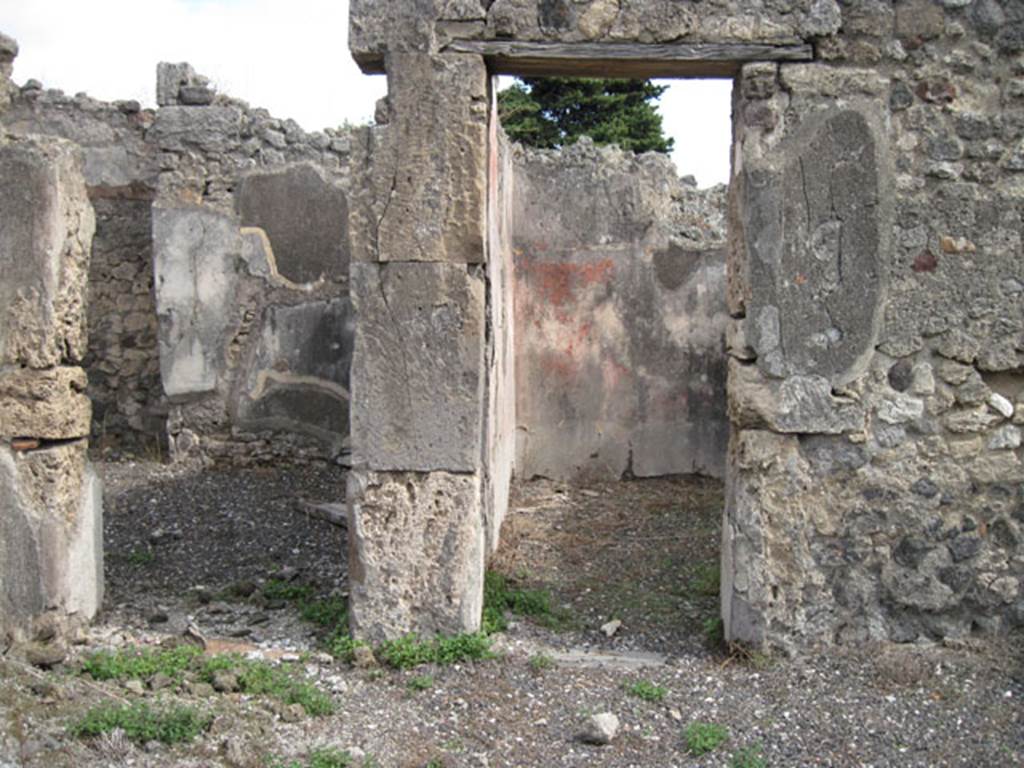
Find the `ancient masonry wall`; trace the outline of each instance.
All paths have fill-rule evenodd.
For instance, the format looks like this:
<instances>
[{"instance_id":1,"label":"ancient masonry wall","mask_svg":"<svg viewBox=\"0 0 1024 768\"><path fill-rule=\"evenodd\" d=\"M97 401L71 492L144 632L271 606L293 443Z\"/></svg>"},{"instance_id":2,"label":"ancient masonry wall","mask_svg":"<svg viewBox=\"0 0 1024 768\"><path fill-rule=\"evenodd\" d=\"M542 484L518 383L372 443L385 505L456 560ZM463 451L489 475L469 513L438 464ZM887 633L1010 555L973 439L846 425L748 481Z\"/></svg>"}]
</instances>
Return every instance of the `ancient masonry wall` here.
<instances>
[{"instance_id":1,"label":"ancient masonry wall","mask_svg":"<svg viewBox=\"0 0 1024 768\"><path fill-rule=\"evenodd\" d=\"M347 451L349 397L348 378L354 324L348 297L347 177L350 142L346 130L307 134L294 121L273 119L267 112L216 94L205 79L183 65L161 65L158 75L158 110L146 140L159 150L160 171L153 211L155 290L161 377L170 405L168 430L172 455L246 463L285 458L342 460Z\"/></svg>"},{"instance_id":2,"label":"ancient masonry wall","mask_svg":"<svg viewBox=\"0 0 1024 768\"><path fill-rule=\"evenodd\" d=\"M725 186L703 191L679 179L669 157L654 153L638 156L584 140L560 152L519 150L514 160L515 198L514 212L517 436L516 470L520 477L602 480L695 472L722 478L729 434L726 412Z\"/></svg>"},{"instance_id":3,"label":"ancient masonry wall","mask_svg":"<svg viewBox=\"0 0 1024 768\"><path fill-rule=\"evenodd\" d=\"M19 88L8 84L9 105L2 118L5 129L19 135L55 135L71 140L84 150L84 175L97 221L89 279L89 345L85 362L94 409L92 436L98 448L127 449L150 455L250 463L280 458L345 460L348 431L348 372L353 330L347 291L347 211L344 191L349 140L344 130L307 135L297 125L218 94L186 65L166 65L160 70L159 110L141 110L136 102L101 103L82 94L70 97L31 81ZM181 289L203 273L203 311ZM202 244L195 235L209 220L229 234ZM154 284L154 263L165 272ZM203 373L183 383L192 368Z\"/></svg>"},{"instance_id":4,"label":"ancient masonry wall","mask_svg":"<svg viewBox=\"0 0 1024 768\"><path fill-rule=\"evenodd\" d=\"M784 3L573 0L512 0L404 3L399 0L352 0L350 46L365 71L387 71L396 113L410 115L398 130L418 170L386 174L391 203L383 216L401 218L403 238L381 225L369 271L375 278L428 267L385 264L392 259L422 259L450 279L421 282L424 294L384 293L370 280L361 296L386 296L384 316L402 317L414 307L475 307L470 253L466 225L478 221L463 163L483 145L466 110L478 96L484 61L504 71L609 71L737 74L728 258L730 444L723 537L723 617L728 638L791 649L822 643L952 637L1024 624L1024 467L1021 454L1024 375L1024 202L1024 8L995 0L794 0ZM474 626L444 606L473 604L476 549L451 549L417 566L395 537L409 529L451 531L466 507L429 506L423 492L450 481L471 497L479 464L455 461L450 446L475 446L487 437L472 414L486 401L476 388L476 356L463 355L458 366L436 366L432 389L417 392L426 410L445 411L453 440L405 440L402 461L390 463L369 431L353 434L368 471L415 470L427 473L414 483L390 474L378 487L409 499L398 528L376 507L353 505L355 529L372 517L396 575L368 567L359 630L368 636L418 624L420 616L442 610L446 620L433 626ZM359 330L353 381L372 373L373 349L360 358ZM402 583L401 600L392 600L388 585Z\"/></svg>"},{"instance_id":5,"label":"ancient masonry wall","mask_svg":"<svg viewBox=\"0 0 1024 768\"><path fill-rule=\"evenodd\" d=\"M155 150L144 140L155 114L150 110L141 110L136 102L101 103L82 94L71 98L56 90L44 90L38 82L30 81L13 93L13 98L3 118L4 127L12 133L60 136L81 146L84 154L84 173L90 199L97 216L89 274L87 311L90 342L84 363L90 381L86 392L93 403L92 439L95 446L158 453L166 438L166 402L160 385L155 304L153 296L150 210L158 169Z\"/></svg>"},{"instance_id":6,"label":"ancient masonry wall","mask_svg":"<svg viewBox=\"0 0 1024 768\"><path fill-rule=\"evenodd\" d=\"M95 216L87 198L80 150L69 142L51 137L19 137L0 132L0 433L0 640L6 647L41 638L67 639L79 625L93 618L101 603L103 591L102 513L100 485L87 457L91 408L85 389L85 292ZM18 47L0 34L0 118L7 107L12 63Z\"/></svg>"}]
</instances>

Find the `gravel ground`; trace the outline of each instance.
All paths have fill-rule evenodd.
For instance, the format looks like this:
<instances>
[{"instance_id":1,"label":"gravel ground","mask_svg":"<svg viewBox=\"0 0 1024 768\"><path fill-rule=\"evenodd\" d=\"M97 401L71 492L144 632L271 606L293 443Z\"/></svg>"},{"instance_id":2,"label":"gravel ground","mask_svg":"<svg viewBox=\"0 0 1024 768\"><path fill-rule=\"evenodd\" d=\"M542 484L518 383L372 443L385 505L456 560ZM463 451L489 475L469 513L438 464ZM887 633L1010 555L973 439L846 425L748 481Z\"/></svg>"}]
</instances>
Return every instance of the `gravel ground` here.
<instances>
[{"instance_id":1,"label":"gravel ground","mask_svg":"<svg viewBox=\"0 0 1024 768\"><path fill-rule=\"evenodd\" d=\"M317 634L291 603L275 604L261 594L270 578L310 586L320 596L345 594L344 530L300 513L296 499L338 500L345 478L337 471L288 468L269 471L196 472L137 463L101 465L107 485L108 594L104 614L62 665L42 671L8 657L0 660L0 766L307 766L310 751L326 745L353 751L366 764L412 768L470 766L1014 766L1024 765L1024 660L1020 637L945 645L844 648L799 659L733 658L709 652L703 645L704 624L713 611L705 563L714 561L722 490L709 481L673 479L577 488L538 482L519 488L502 550L493 565L518 585L548 587L563 618L556 631L520 619L495 640L496 660L406 671L354 668L321 655L281 652L316 647ZM76 673L77 659L102 647L156 644L191 622L225 646L297 667L335 700L335 714L291 720L274 702L235 693L203 696L181 690L131 691L117 683L94 683ZM136 747L114 738L83 742L67 736L67 725L96 703L139 699L187 702L216 716L208 733L190 745ZM729 740L708 755L690 755L683 730L696 721L726 727ZM622 729L609 746L589 746L578 738L590 714L614 712ZM628 689L640 680L663 692L646 701ZM603 663L583 665L571 649L602 652ZM623 625L610 639L597 628L612 617Z\"/></svg>"}]
</instances>

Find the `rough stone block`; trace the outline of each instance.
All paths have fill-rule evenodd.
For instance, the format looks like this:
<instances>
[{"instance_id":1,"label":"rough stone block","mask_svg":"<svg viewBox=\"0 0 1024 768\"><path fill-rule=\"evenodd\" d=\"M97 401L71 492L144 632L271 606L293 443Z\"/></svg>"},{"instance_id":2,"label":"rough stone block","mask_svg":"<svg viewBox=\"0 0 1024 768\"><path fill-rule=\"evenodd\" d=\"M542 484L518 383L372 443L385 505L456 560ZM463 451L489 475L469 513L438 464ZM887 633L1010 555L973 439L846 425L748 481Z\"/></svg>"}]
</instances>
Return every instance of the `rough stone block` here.
<instances>
[{"instance_id":1,"label":"rough stone block","mask_svg":"<svg viewBox=\"0 0 1024 768\"><path fill-rule=\"evenodd\" d=\"M69 629L92 618L99 609L103 596L102 512L100 483L88 462L84 440L18 455L0 444L0 635L18 641L32 634L39 622L56 623L58 629Z\"/></svg>"},{"instance_id":2,"label":"rough stone block","mask_svg":"<svg viewBox=\"0 0 1024 768\"><path fill-rule=\"evenodd\" d=\"M171 397L213 391L225 369L225 348L229 331L236 319L230 309L234 301L242 249L239 229L232 219L199 207L183 208L153 207L154 281L159 327L160 368L165 392Z\"/></svg>"},{"instance_id":3,"label":"rough stone block","mask_svg":"<svg viewBox=\"0 0 1024 768\"><path fill-rule=\"evenodd\" d=\"M274 171L249 174L241 180L236 198L236 205L243 227L260 227L265 232L270 243L278 274L294 283L314 283L322 279L343 279L348 270L348 208L346 195L342 188L325 180L313 165L301 164Z\"/></svg>"},{"instance_id":4,"label":"rough stone block","mask_svg":"<svg viewBox=\"0 0 1024 768\"><path fill-rule=\"evenodd\" d=\"M392 119L386 130L371 132L367 138L375 142L358 187L363 187L351 203L365 208L352 217L352 226L363 230L353 234L353 259L368 261L431 261L476 263L484 261L487 157L487 71L481 57L462 55L429 56L418 54L391 54L388 59L389 97Z\"/></svg>"},{"instance_id":5,"label":"rough stone block","mask_svg":"<svg viewBox=\"0 0 1024 768\"><path fill-rule=\"evenodd\" d=\"M353 264L351 274L352 301L358 318L352 369L352 439L355 464L377 470L475 471L479 465L484 394L485 292L483 276L463 265L435 264Z\"/></svg>"},{"instance_id":6,"label":"rough stone block","mask_svg":"<svg viewBox=\"0 0 1024 768\"><path fill-rule=\"evenodd\" d=\"M350 519L349 523L350 623L354 636L376 642L414 632L425 635L478 631L481 620L485 548L479 476L442 473L353 473L349 480Z\"/></svg>"},{"instance_id":7,"label":"rough stone block","mask_svg":"<svg viewBox=\"0 0 1024 768\"><path fill-rule=\"evenodd\" d=\"M729 415L734 426L746 429L768 429L782 433L819 434L837 434L862 430L865 425L866 415L864 407L855 401L833 395L829 381L822 376L793 376L783 380L767 378L754 366L730 360L728 385Z\"/></svg>"},{"instance_id":8,"label":"rough stone block","mask_svg":"<svg viewBox=\"0 0 1024 768\"><path fill-rule=\"evenodd\" d=\"M777 171L764 164L744 171L740 182L750 297L748 308L752 344L758 354L758 365L771 376L806 375L824 376L835 384L849 382L864 370L877 341L882 319L887 272L888 217L891 213L888 166L877 125L860 111L836 110L809 121L794 139L780 147Z\"/></svg>"},{"instance_id":9,"label":"rough stone block","mask_svg":"<svg viewBox=\"0 0 1024 768\"><path fill-rule=\"evenodd\" d=\"M226 152L241 142L242 113L239 108L231 106L211 106L201 107L179 106L166 106L159 109L153 125L147 134L147 138L162 149L179 152L191 149L197 149L207 152Z\"/></svg>"},{"instance_id":10,"label":"rough stone block","mask_svg":"<svg viewBox=\"0 0 1024 768\"><path fill-rule=\"evenodd\" d=\"M21 368L0 373L0 438L27 437L49 440L62 440L89 436L90 431L91 411L90 399L85 395L87 380L85 372L79 368L61 367L39 371Z\"/></svg>"},{"instance_id":11,"label":"rough stone block","mask_svg":"<svg viewBox=\"0 0 1024 768\"><path fill-rule=\"evenodd\" d=\"M439 11L440 0L351 0L349 8L349 47L354 59L368 71L380 71L387 51L409 51L430 52L434 44L434 23Z\"/></svg>"},{"instance_id":12,"label":"rough stone block","mask_svg":"<svg viewBox=\"0 0 1024 768\"><path fill-rule=\"evenodd\" d=\"M84 299L95 220L82 175L79 151L73 144L59 139L35 136L26 138L0 137L0 363L42 368L58 365L62 361L79 362L86 352L86 334Z\"/></svg>"}]
</instances>

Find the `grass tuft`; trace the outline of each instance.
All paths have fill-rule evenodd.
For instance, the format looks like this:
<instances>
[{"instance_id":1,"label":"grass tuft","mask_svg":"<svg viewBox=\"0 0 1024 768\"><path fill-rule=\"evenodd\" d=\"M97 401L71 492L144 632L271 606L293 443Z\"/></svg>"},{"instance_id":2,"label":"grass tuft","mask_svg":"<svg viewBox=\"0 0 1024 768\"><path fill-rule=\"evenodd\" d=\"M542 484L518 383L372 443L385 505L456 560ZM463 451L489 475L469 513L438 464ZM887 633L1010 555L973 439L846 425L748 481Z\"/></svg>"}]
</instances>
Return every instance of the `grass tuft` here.
<instances>
[{"instance_id":1,"label":"grass tuft","mask_svg":"<svg viewBox=\"0 0 1024 768\"><path fill-rule=\"evenodd\" d=\"M728 740L729 735L726 727L716 723L694 722L688 725L684 731L684 738L688 751L695 756L700 756L712 752Z\"/></svg>"},{"instance_id":2,"label":"grass tuft","mask_svg":"<svg viewBox=\"0 0 1024 768\"><path fill-rule=\"evenodd\" d=\"M141 745L154 740L166 744L189 743L207 729L212 721L212 717L201 713L194 707L180 706L159 710L142 703L127 705L105 705L92 708L68 729L74 737L95 738L119 729L131 741Z\"/></svg>"},{"instance_id":3,"label":"grass tuft","mask_svg":"<svg viewBox=\"0 0 1024 768\"><path fill-rule=\"evenodd\" d=\"M87 657L82 665L82 672L99 681L114 680L123 681L133 679L145 680L160 672L174 679L179 679L202 652L198 647L191 645L181 645L170 649L135 649L124 651L102 651L94 653Z\"/></svg>"},{"instance_id":4,"label":"grass tuft","mask_svg":"<svg viewBox=\"0 0 1024 768\"><path fill-rule=\"evenodd\" d=\"M448 665L469 660L480 660L493 658L494 654L490 650L491 640L483 633L436 637L432 640L420 640L416 634L410 634L395 640L385 642L378 647L376 654L379 660L386 665L399 669L406 669L432 663L442 665Z\"/></svg>"},{"instance_id":5,"label":"grass tuft","mask_svg":"<svg viewBox=\"0 0 1024 768\"><path fill-rule=\"evenodd\" d=\"M640 680L624 687L627 692L637 697L649 702L659 702L663 700L667 692L665 688L645 680Z\"/></svg>"}]
</instances>

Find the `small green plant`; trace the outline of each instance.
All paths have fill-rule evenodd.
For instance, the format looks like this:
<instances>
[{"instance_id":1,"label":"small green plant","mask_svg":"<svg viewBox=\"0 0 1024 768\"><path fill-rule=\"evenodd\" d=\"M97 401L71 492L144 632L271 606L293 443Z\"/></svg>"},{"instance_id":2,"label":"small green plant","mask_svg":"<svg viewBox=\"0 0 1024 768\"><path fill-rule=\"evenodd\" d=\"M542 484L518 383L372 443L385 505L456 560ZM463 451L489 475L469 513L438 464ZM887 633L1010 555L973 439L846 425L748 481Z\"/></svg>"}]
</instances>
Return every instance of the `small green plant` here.
<instances>
[{"instance_id":1,"label":"small green plant","mask_svg":"<svg viewBox=\"0 0 1024 768\"><path fill-rule=\"evenodd\" d=\"M667 692L665 688L645 680L639 680L626 686L626 690L631 694L646 701L653 702L659 702L664 699Z\"/></svg>"},{"instance_id":2,"label":"small green plant","mask_svg":"<svg viewBox=\"0 0 1024 768\"><path fill-rule=\"evenodd\" d=\"M299 678L290 670L261 661L246 659L238 655L226 654L213 657L205 661L200 672L203 679L212 683L217 672L228 671L236 676L239 691L247 694L274 698L286 704L299 704L311 716L329 715L333 710L333 704L329 696L318 689L315 685Z\"/></svg>"},{"instance_id":3,"label":"small green plant","mask_svg":"<svg viewBox=\"0 0 1024 768\"><path fill-rule=\"evenodd\" d=\"M763 755L763 750L760 744L756 744L744 748L735 753L730 763L730 768L766 768L767 763Z\"/></svg>"},{"instance_id":4,"label":"small green plant","mask_svg":"<svg viewBox=\"0 0 1024 768\"><path fill-rule=\"evenodd\" d=\"M270 579L261 591L268 600L283 600L291 602L304 602L310 600L314 593L314 588L309 585L292 583L279 579Z\"/></svg>"},{"instance_id":5,"label":"small green plant","mask_svg":"<svg viewBox=\"0 0 1024 768\"><path fill-rule=\"evenodd\" d=\"M570 618L567 612L555 609L552 604L551 594L546 590L535 590L516 588L510 586L505 576L496 572L490 571L485 574L484 605L482 620L482 629L485 634L492 634L507 629L506 612L530 617L537 623L552 629L559 629L570 623Z\"/></svg>"},{"instance_id":6,"label":"small green plant","mask_svg":"<svg viewBox=\"0 0 1024 768\"><path fill-rule=\"evenodd\" d=\"M433 687L434 683L434 678L428 674L411 678L407 684L407 686L411 691L418 692L426 691Z\"/></svg>"},{"instance_id":7,"label":"small green plant","mask_svg":"<svg viewBox=\"0 0 1024 768\"><path fill-rule=\"evenodd\" d=\"M348 626L347 605L345 599L338 597L330 597L322 599L300 602L300 614L303 619L335 632L347 632Z\"/></svg>"},{"instance_id":8,"label":"small green plant","mask_svg":"<svg viewBox=\"0 0 1024 768\"><path fill-rule=\"evenodd\" d=\"M354 660L356 648L367 645L362 641L356 640L351 637L346 629L334 634L327 639L326 646L327 652L336 658L346 663L350 663Z\"/></svg>"},{"instance_id":9,"label":"small green plant","mask_svg":"<svg viewBox=\"0 0 1024 768\"><path fill-rule=\"evenodd\" d=\"M728 731L726 727L715 723L699 722L692 722L684 729L684 738L688 751L695 756L699 756L712 752L728 740Z\"/></svg>"},{"instance_id":10,"label":"small green plant","mask_svg":"<svg viewBox=\"0 0 1024 768\"><path fill-rule=\"evenodd\" d=\"M552 668L554 665L554 659L548 655L541 652L530 657L529 664L532 670L536 672L540 672Z\"/></svg>"},{"instance_id":11,"label":"small green plant","mask_svg":"<svg viewBox=\"0 0 1024 768\"><path fill-rule=\"evenodd\" d=\"M82 671L96 680L111 680L148 679L159 672L177 680L202 652L198 647L191 645L181 645L170 649L136 649L113 651L102 651L89 655L82 664Z\"/></svg>"},{"instance_id":12,"label":"small green plant","mask_svg":"<svg viewBox=\"0 0 1024 768\"><path fill-rule=\"evenodd\" d=\"M490 639L481 633L440 636L432 640L420 640L416 634L410 634L398 639L381 644L375 652L383 664L399 669L406 669L430 663L448 665L468 660L480 660L494 657L490 647Z\"/></svg>"},{"instance_id":13,"label":"small green plant","mask_svg":"<svg viewBox=\"0 0 1024 768\"><path fill-rule=\"evenodd\" d=\"M713 650L721 650L725 645L724 623L721 618L716 616L706 619L703 623L703 632L706 645Z\"/></svg>"},{"instance_id":14,"label":"small green plant","mask_svg":"<svg viewBox=\"0 0 1024 768\"><path fill-rule=\"evenodd\" d=\"M700 563L695 569L694 574L690 582L690 587L692 591L700 595L710 597L718 596L720 591L720 566L716 563Z\"/></svg>"},{"instance_id":15,"label":"small green plant","mask_svg":"<svg viewBox=\"0 0 1024 768\"><path fill-rule=\"evenodd\" d=\"M139 745L155 740L167 744L190 742L207 729L212 721L212 717L203 714L193 707L181 706L159 710L142 703L123 706L106 705L92 708L68 729L73 736L93 738L118 729L124 732L127 738Z\"/></svg>"},{"instance_id":16,"label":"small green plant","mask_svg":"<svg viewBox=\"0 0 1024 768\"><path fill-rule=\"evenodd\" d=\"M151 564L155 559L155 553L150 549L137 548L128 553L125 559L128 564L135 566L141 566Z\"/></svg>"},{"instance_id":17,"label":"small green plant","mask_svg":"<svg viewBox=\"0 0 1024 768\"><path fill-rule=\"evenodd\" d=\"M355 760L349 752L334 748L320 748L312 751L305 762L294 760L286 762L277 758L271 758L268 762L268 768L354 768L356 764ZM368 767L374 764L372 758L367 757L363 765Z\"/></svg>"}]
</instances>

